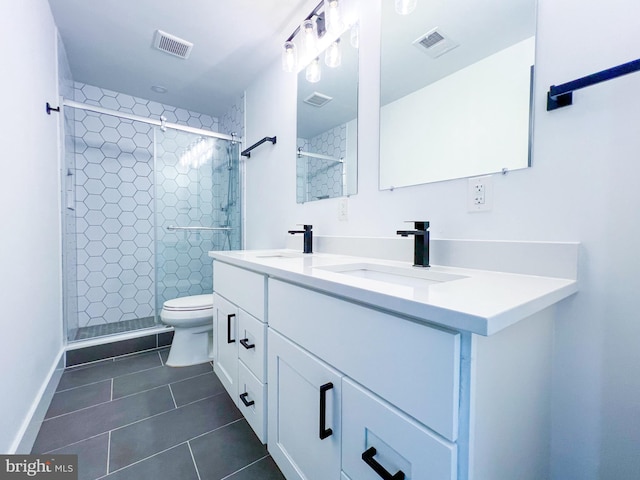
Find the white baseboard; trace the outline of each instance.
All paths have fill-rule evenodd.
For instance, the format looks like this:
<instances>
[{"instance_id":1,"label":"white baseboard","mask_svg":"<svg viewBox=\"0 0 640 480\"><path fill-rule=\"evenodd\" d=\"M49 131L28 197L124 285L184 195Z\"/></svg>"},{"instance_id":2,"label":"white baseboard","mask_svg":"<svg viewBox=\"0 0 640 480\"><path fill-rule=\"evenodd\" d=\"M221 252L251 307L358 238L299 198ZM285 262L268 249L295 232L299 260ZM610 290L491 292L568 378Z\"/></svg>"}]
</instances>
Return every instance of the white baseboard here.
<instances>
[{"instance_id":1,"label":"white baseboard","mask_svg":"<svg viewBox=\"0 0 640 480\"><path fill-rule=\"evenodd\" d=\"M11 448L10 454L28 454L30 453L53 396L56 390L64 369L64 358L65 348L62 347L48 374L31 406L28 414Z\"/></svg>"}]
</instances>

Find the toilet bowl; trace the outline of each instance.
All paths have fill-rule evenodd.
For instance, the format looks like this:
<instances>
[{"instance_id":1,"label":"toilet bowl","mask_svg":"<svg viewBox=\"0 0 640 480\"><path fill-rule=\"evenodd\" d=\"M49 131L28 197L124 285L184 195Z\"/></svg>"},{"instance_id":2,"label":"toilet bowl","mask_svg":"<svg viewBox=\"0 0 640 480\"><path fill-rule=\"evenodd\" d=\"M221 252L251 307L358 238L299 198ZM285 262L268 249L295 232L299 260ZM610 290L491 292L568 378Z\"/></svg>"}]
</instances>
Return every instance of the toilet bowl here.
<instances>
[{"instance_id":1,"label":"toilet bowl","mask_svg":"<svg viewBox=\"0 0 640 480\"><path fill-rule=\"evenodd\" d=\"M174 367L194 365L212 360L213 332L213 294L204 294L177 298L165 301L159 317L163 323L174 327L174 335L166 365Z\"/></svg>"}]
</instances>

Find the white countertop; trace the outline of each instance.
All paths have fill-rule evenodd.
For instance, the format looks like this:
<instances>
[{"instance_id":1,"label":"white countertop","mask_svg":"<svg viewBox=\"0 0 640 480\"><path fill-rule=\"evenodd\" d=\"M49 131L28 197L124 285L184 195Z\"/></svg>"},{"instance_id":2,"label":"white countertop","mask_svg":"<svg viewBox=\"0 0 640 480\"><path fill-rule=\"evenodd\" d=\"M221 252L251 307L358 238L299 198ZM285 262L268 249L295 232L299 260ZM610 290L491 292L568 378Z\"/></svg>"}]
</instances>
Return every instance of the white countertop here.
<instances>
[{"instance_id":1,"label":"white countertop","mask_svg":"<svg viewBox=\"0 0 640 480\"><path fill-rule=\"evenodd\" d=\"M411 265L401 262L323 253L305 254L292 250L245 250L241 251L211 251L208 255L216 260L267 275L271 277L378 308L449 328L484 335L491 335L577 292L577 280L569 279L508 273L443 266L431 266L428 272L458 275L465 278L418 287L407 286L351 276L318 268L324 266L354 264L375 264L412 269Z\"/></svg>"}]
</instances>

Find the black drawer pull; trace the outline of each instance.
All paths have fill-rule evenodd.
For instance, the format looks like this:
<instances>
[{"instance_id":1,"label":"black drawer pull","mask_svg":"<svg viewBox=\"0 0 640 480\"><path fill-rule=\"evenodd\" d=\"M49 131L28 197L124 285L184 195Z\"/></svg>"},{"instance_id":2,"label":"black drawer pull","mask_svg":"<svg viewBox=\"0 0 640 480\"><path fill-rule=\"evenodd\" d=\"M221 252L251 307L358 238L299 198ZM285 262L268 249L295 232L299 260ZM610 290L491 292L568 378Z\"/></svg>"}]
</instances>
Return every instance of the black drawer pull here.
<instances>
[{"instance_id":1,"label":"black drawer pull","mask_svg":"<svg viewBox=\"0 0 640 480\"><path fill-rule=\"evenodd\" d=\"M234 341L236 340L231 338L231 319L235 317L237 315L235 314L228 314L227 317L227 342L228 344L236 342Z\"/></svg>"},{"instance_id":2,"label":"black drawer pull","mask_svg":"<svg viewBox=\"0 0 640 480\"><path fill-rule=\"evenodd\" d=\"M253 400L249 401L246 400L247 395L248 397L248 392L246 392L242 394L241 393L240 398L241 400L246 407L248 407L254 405L255 403Z\"/></svg>"},{"instance_id":3,"label":"black drawer pull","mask_svg":"<svg viewBox=\"0 0 640 480\"><path fill-rule=\"evenodd\" d=\"M381 465L373 458L377 452L375 447L371 447L362 453L362 460L369 466L384 480L405 480L405 474L400 470L396 473L392 475Z\"/></svg>"},{"instance_id":4,"label":"black drawer pull","mask_svg":"<svg viewBox=\"0 0 640 480\"><path fill-rule=\"evenodd\" d=\"M250 339L246 338L243 338L245 339L241 339L240 342L245 349L250 349L255 348L255 344L250 344L248 340Z\"/></svg>"},{"instance_id":5,"label":"black drawer pull","mask_svg":"<svg viewBox=\"0 0 640 480\"><path fill-rule=\"evenodd\" d=\"M333 432L331 428L326 428L326 392L333 388L333 384L330 382L325 384L320 387L320 402L319 425L319 438L323 440L332 435Z\"/></svg>"}]
</instances>

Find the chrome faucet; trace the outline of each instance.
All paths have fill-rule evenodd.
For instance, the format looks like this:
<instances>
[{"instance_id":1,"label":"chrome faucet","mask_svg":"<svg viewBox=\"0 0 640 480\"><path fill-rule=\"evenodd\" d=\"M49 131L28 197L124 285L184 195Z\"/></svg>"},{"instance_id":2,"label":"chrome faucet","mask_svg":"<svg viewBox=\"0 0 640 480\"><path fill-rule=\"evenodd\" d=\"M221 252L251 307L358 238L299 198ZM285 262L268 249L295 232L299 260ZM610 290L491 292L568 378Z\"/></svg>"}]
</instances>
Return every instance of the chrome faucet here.
<instances>
[{"instance_id":1,"label":"chrome faucet","mask_svg":"<svg viewBox=\"0 0 640 480\"><path fill-rule=\"evenodd\" d=\"M312 253L313 247L312 249L313 236L312 229L312 225L307 225L303 225L303 230L289 230L288 233L291 234L297 234L301 233L304 234L304 239L303 253L308 254Z\"/></svg>"},{"instance_id":2,"label":"chrome faucet","mask_svg":"<svg viewBox=\"0 0 640 480\"><path fill-rule=\"evenodd\" d=\"M415 230L398 230L396 234L406 237L410 235L414 235L414 266L425 267L429 267L429 221L414 221L414 226Z\"/></svg>"}]
</instances>

